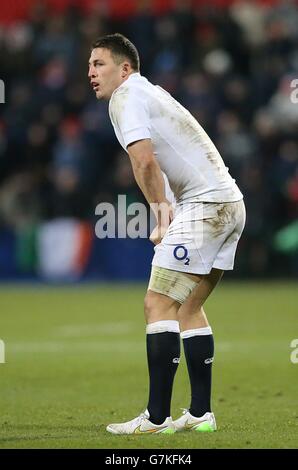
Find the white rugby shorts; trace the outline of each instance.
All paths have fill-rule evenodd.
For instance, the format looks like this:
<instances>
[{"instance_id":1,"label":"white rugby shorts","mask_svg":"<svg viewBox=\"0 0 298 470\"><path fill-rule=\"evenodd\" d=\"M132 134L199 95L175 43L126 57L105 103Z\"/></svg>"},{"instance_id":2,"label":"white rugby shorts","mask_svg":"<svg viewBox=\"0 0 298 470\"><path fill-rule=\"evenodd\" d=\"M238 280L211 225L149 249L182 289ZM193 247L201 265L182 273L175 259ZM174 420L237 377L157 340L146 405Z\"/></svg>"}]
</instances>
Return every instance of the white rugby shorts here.
<instances>
[{"instance_id":1,"label":"white rugby shorts","mask_svg":"<svg viewBox=\"0 0 298 470\"><path fill-rule=\"evenodd\" d=\"M155 253L152 261L152 265L177 271L198 274L208 274L214 268L225 270L232 270L234 266L234 261L237 245L245 225L246 214L244 202L241 200L236 202L218 203L202 202L177 204L175 209L174 218L161 242L154 248Z\"/></svg>"}]
</instances>

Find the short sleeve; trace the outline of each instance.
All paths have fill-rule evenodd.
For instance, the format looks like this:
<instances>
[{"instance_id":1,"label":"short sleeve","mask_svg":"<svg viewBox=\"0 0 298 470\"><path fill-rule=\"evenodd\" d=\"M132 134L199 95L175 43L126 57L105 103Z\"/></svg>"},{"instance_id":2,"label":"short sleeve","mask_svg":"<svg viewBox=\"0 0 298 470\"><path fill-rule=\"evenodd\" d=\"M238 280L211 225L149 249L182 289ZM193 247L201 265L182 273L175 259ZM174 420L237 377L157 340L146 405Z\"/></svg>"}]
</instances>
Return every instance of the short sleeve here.
<instances>
[{"instance_id":1,"label":"short sleeve","mask_svg":"<svg viewBox=\"0 0 298 470\"><path fill-rule=\"evenodd\" d=\"M110 104L110 115L113 126L117 130L116 134L120 134L122 138L125 148L131 143L138 140L149 138L151 139L149 113L147 107L146 101L139 96L138 96L136 92L131 90L125 90L114 95Z\"/></svg>"}]
</instances>

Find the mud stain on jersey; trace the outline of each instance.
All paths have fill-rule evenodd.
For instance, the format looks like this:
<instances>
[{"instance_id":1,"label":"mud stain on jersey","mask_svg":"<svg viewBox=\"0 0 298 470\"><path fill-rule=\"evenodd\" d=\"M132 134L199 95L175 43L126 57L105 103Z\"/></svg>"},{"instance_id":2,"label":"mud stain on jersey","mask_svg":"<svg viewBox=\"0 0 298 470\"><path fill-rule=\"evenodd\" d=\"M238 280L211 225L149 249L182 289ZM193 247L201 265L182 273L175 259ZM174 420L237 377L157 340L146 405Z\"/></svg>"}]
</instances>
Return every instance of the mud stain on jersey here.
<instances>
[{"instance_id":1,"label":"mud stain on jersey","mask_svg":"<svg viewBox=\"0 0 298 470\"><path fill-rule=\"evenodd\" d=\"M219 171L221 170L221 167L220 162L217 156L214 152L207 152L206 155L206 157L211 164Z\"/></svg>"},{"instance_id":2,"label":"mud stain on jersey","mask_svg":"<svg viewBox=\"0 0 298 470\"><path fill-rule=\"evenodd\" d=\"M195 143L199 144L204 151L207 159L211 163L215 170L219 172L223 171L224 165L222 160L217 150L213 144L204 130L192 115L187 111L179 107L180 112L179 117L170 115L170 119L177 131L177 134L186 136L188 138L191 145Z\"/></svg>"},{"instance_id":3,"label":"mud stain on jersey","mask_svg":"<svg viewBox=\"0 0 298 470\"><path fill-rule=\"evenodd\" d=\"M160 117L168 117L168 118L175 128L177 135L186 136L188 137L190 143L195 143L193 142L201 143L200 127L198 123L192 115L177 102L172 98L163 101L163 105L157 104L155 113Z\"/></svg>"},{"instance_id":4,"label":"mud stain on jersey","mask_svg":"<svg viewBox=\"0 0 298 470\"><path fill-rule=\"evenodd\" d=\"M121 121L125 107L126 102L128 98L128 89L127 87L123 87L122 89L121 87L121 92L118 92L113 98L111 112L112 117L113 121L118 123L120 125Z\"/></svg>"},{"instance_id":5,"label":"mud stain on jersey","mask_svg":"<svg viewBox=\"0 0 298 470\"><path fill-rule=\"evenodd\" d=\"M191 116L187 116L179 118L170 115L170 119L173 123L176 128L178 136L179 135L183 135L188 137L191 144L192 143L202 143L202 141L200 133L200 129L196 121Z\"/></svg>"}]
</instances>

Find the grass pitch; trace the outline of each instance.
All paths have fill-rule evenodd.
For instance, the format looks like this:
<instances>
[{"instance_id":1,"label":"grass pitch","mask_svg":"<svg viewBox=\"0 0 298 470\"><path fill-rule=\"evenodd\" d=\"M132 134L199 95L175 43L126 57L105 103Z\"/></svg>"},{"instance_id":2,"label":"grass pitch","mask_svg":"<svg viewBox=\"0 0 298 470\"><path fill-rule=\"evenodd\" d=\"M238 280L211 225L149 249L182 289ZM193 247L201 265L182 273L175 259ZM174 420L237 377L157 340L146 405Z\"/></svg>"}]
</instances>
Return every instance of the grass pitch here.
<instances>
[{"instance_id":1,"label":"grass pitch","mask_svg":"<svg viewBox=\"0 0 298 470\"><path fill-rule=\"evenodd\" d=\"M291 362L291 340L298 338L297 285L282 283L247 283L231 284L224 279L205 305L215 339L215 360L213 368L213 407L218 423L218 432L208 434L180 433L170 436L113 436L104 430L108 423L131 419L143 411L147 401L147 373L144 326L142 304L146 285L108 285L69 287L36 287L4 286L0 287L0 337L5 343L6 364L0 364L0 448L98 448L111 449L142 448L150 449L201 448L298 448L298 365ZM180 408L189 406L189 386L184 356L176 374L171 413L175 419L180 415Z\"/></svg>"}]
</instances>

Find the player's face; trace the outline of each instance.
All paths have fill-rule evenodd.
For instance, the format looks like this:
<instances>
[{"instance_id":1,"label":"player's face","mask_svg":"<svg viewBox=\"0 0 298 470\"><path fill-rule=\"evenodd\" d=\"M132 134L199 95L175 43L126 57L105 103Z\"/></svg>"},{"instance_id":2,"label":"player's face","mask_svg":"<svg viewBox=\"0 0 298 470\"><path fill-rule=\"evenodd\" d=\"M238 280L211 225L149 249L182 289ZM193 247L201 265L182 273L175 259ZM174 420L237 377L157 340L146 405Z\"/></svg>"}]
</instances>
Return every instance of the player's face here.
<instances>
[{"instance_id":1,"label":"player's face","mask_svg":"<svg viewBox=\"0 0 298 470\"><path fill-rule=\"evenodd\" d=\"M109 100L114 90L121 85L126 76L126 62L119 64L121 65L115 63L110 50L103 48L96 48L92 50L89 62L89 71L88 76L97 99L102 99Z\"/></svg>"}]
</instances>

